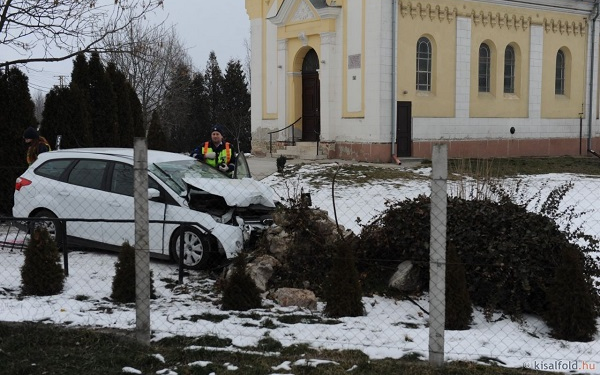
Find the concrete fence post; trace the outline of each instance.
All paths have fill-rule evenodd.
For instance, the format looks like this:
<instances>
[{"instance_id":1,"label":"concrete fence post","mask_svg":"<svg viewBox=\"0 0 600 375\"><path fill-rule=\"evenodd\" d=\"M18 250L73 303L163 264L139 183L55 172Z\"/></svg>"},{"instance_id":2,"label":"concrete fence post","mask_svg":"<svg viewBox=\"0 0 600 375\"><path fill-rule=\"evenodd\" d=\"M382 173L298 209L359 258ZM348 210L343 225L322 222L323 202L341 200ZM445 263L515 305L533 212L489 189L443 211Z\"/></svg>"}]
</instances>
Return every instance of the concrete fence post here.
<instances>
[{"instance_id":1,"label":"concrete fence post","mask_svg":"<svg viewBox=\"0 0 600 375\"><path fill-rule=\"evenodd\" d=\"M448 171L447 144L437 144L433 146L432 159L431 190L430 233L430 257L429 310L430 314L429 319L429 361L432 366L441 367L444 363L444 337L445 321L446 257L447 197L447 175Z\"/></svg>"},{"instance_id":2,"label":"concrete fence post","mask_svg":"<svg viewBox=\"0 0 600 375\"><path fill-rule=\"evenodd\" d=\"M134 214L135 224L135 271L136 293L136 339L140 342L148 345L150 341L150 297L151 291L149 249L149 225L148 202L147 143L145 138L134 138L134 204L135 210Z\"/></svg>"}]
</instances>

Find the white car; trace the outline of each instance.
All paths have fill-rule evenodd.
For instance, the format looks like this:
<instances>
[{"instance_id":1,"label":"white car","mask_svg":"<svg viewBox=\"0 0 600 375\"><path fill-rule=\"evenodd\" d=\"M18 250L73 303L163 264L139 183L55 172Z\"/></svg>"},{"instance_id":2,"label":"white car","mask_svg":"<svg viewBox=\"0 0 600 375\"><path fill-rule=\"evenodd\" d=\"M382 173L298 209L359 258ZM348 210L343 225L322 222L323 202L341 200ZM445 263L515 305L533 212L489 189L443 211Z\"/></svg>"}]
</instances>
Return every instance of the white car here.
<instances>
[{"instance_id":1,"label":"white car","mask_svg":"<svg viewBox=\"0 0 600 375\"><path fill-rule=\"evenodd\" d=\"M200 269L207 267L217 254L233 257L242 250L245 242L255 234L272 224L272 212L275 207L273 190L268 186L251 178L244 154L238 154L233 178L191 157L181 154L148 150L149 252L154 257L178 261L181 235L184 240L184 265L189 268ZM43 153L16 181L13 211L14 218L54 218L65 219L69 247L82 246L116 251L126 241L134 245L134 197L133 149L109 148L82 148L59 150ZM53 236L59 234L61 220L44 222Z\"/></svg>"}]
</instances>

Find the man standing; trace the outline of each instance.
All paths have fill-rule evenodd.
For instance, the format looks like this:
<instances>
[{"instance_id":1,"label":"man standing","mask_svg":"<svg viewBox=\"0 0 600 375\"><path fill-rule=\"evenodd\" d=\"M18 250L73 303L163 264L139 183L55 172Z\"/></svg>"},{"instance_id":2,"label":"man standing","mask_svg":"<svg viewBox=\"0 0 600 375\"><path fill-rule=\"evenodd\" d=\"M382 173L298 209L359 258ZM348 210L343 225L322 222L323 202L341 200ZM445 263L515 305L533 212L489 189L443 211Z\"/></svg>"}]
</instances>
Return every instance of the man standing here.
<instances>
[{"instance_id":1,"label":"man standing","mask_svg":"<svg viewBox=\"0 0 600 375\"><path fill-rule=\"evenodd\" d=\"M195 148L191 153L192 157L204 162L209 165L216 168L225 173L231 173L235 168L235 157L230 142L224 142L223 129L220 125L213 125L211 129L211 140L206 142L202 145Z\"/></svg>"}]
</instances>

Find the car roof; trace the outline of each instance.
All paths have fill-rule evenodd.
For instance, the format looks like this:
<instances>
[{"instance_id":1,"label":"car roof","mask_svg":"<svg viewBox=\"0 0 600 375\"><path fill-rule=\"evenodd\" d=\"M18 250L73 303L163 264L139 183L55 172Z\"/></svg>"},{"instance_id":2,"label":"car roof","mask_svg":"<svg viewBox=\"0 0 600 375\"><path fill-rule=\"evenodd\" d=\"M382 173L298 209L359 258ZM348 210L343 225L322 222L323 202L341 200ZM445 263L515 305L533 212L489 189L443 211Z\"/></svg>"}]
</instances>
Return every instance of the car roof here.
<instances>
[{"instance_id":1,"label":"car roof","mask_svg":"<svg viewBox=\"0 0 600 375\"><path fill-rule=\"evenodd\" d=\"M133 160L133 148L74 148L72 149L68 149L54 150L50 152L40 154L39 157L43 159L56 158L81 157L84 155L97 156L108 156L119 157L124 159ZM189 160L194 158L183 154L154 150L148 150L148 164L181 160Z\"/></svg>"}]
</instances>

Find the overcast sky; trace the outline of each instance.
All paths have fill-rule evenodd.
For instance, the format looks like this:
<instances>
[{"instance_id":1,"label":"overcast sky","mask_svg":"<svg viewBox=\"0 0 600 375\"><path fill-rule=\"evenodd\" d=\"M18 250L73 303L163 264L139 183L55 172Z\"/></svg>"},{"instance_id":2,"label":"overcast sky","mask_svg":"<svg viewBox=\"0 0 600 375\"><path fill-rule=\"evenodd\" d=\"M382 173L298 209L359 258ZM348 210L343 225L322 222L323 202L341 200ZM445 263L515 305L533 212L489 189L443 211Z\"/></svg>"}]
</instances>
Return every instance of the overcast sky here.
<instances>
[{"instance_id":1,"label":"overcast sky","mask_svg":"<svg viewBox=\"0 0 600 375\"><path fill-rule=\"evenodd\" d=\"M164 0L164 10L158 10L155 16L149 18L149 22L159 22L166 18L166 25L174 25L180 38L186 47L196 69L204 71L211 50L215 51L219 63L224 70L229 59L238 59L244 64L246 53L244 42L250 40L250 23L245 8L245 0ZM32 96L38 91L47 92L53 86L59 83L60 76L65 76L68 82L72 68L72 59L64 62L36 64L29 64L30 69L23 69L30 81L30 88ZM11 59L17 58L12 51L0 47L0 59L5 61Z\"/></svg>"}]
</instances>

